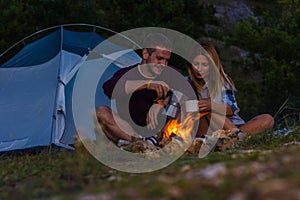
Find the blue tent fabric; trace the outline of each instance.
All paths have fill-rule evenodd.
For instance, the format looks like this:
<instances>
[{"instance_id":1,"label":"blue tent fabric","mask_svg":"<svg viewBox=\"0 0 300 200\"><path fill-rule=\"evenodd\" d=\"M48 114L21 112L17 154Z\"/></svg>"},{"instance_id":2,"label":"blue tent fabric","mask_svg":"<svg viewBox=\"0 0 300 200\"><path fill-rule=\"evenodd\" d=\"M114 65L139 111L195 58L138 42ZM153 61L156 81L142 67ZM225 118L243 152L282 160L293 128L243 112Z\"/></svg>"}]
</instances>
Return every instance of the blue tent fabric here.
<instances>
[{"instance_id":1,"label":"blue tent fabric","mask_svg":"<svg viewBox=\"0 0 300 200\"><path fill-rule=\"evenodd\" d=\"M56 56L60 49L60 31L57 31L45 37L38 40L27 45L12 58L2 65L1 64L1 68L8 67L13 68L11 67L16 67L31 66L40 64L46 62L52 58Z\"/></svg>"},{"instance_id":2,"label":"blue tent fabric","mask_svg":"<svg viewBox=\"0 0 300 200\"><path fill-rule=\"evenodd\" d=\"M97 33L93 32L73 32L66 30L64 30L63 46L62 48L67 51L83 56L89 50L94 48L98 44L103 41L104 41L104 38L98 35ZM80 38L80 40L77 39Z\"/></svg>"},{"instance_id":3,"label":"blue tent fabric","mask_svg":"<svg viewBox=\"0 0 300 200\"><path fill-rule=\"evenodd\" d=\"M66 145L74 143L74 136L76 133L76 128L74 124L72 112L72 91L77 72L80 67L85 61L89 52L93 49L100 43L104 41L107 46L102 52L97 52L107 59L113 59L113 63L106 70L100 80L95 98L96 102L95 106L104 105L110 106L110 101L104 94L102 90L102 84L117 70L121 67L125 67L140 62L140 57L133 51L106 41L106 40L95 32L77 32L66 30L62 27L61 28L27 45L22 49L12 58L0 66L0 152L18 149L23 149L31 147L51 145L53 143L59 145ZM122 55L126 50L127 54Z\"/></svg>"},{"instance_id":4,"label":"blue tent fabric","mask_svg":"<svg viewBox=\"0 0 300 200\"><path fill-rule=\"evenodd\" d=\"M0 150L6 151L18 148L24 148L31 147L32 144L39 145L48 145L51 137L53 109L55 102L57 79L57 73L59 64L57 59L54 59L46 63L38 66L17 68L8 68L0 69L0 111L0 124L1 122L0 131L1 136L0 141Z\"/></svg>"},{"instance_id":5,"label":"blue tent fabric","mask_svg":"<svg viewBox=\"0 0 300 200\"><path fill-rule=\"evenodd\" d=\"M74 32L66 30L61 31L60 28L52 33L38 40L27 45L11 59L2 65L1 67L17 67L37 65L45 62L57 55L58 52L62 49L72 53L78 54L78 55L82 56L95 47L101 42L105 39L94 32Z\"/></svg>"}]
</instances>

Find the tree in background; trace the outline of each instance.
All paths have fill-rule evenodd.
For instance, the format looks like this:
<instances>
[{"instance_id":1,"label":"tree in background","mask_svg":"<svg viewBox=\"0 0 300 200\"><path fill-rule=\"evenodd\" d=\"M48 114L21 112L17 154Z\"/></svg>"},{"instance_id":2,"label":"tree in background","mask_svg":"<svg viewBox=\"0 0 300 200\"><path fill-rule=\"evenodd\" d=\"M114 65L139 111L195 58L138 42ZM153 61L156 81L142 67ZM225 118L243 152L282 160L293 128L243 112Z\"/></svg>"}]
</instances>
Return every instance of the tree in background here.
<instances>
[{"instance_id":1,"label":"tree in background","mask_svg":"<svg viewBox=\"0 0 300 200\"><path fill-rule=\"evenodd\" d=\"M0 0L0 7L1 11L0 16L1 21L0 28L0 52L2 52L16 42L29 35L39 30L57 25L69 23L86 23L106 27L119 32L134 28L149 26L162 27L173 29L186 34L192 37L196 38L204 34L203 25L217 22L213 15L214 11L213 7L202 4L197 0L179 0L175 1L169 0L149 0L145 1L139 0L103 0L99 1L95 0L87 0L83 1L79 0Z\"/></svg>"},{"instance_id":2,"label":"tree in background","mask_svg":"<svg viewBox=\"0 0 300 200\"><path fill-rule=\"evenodd\" d=\"M269 112L277 115L277 121L291 115L294 119L299 120L300 96L300 64L299 60L300 54L300 4L298 0L279 0L278 5L281 10L274 14L269 11L263 12L263 19L251 19L247 22L237 24L232 36L228 42L247 50L248 54L246 58L240 60L234 65L239 65L239 69L246 75L243 79L238 80L238 84L239 93L243 98L241 105L248 116L258 112ZM280 116L276 114L277 110L284 104L285 112L280 113ZM251 81L242 81L250 77ZM287 104L283 103L288 99Z\"/></svg>"}]
</instances>

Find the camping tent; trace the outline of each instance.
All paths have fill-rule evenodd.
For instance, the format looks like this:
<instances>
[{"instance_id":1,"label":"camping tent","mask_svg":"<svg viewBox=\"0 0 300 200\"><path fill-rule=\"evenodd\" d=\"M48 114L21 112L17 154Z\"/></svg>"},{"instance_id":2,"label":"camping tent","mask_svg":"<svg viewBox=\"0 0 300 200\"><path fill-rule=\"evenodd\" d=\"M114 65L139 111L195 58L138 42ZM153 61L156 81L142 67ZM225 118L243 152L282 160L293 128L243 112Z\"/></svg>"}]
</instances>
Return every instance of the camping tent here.
<instances>
[{"instance_id":1,"label":"camping tent","mask_svg":"<svg viewBox=\"0 0 300 200\"><path fill-rule=\"evenodd\" d=\"M75 78L79 68L85 61L89 53L94 47L106 40L98 34L96 30L102 27L90 25L78 25L80 26L92 26L91 31L72 31L68 29L71 25L61 25L47 30L49 34L26 45L16 54L12 58L0 65L0 151L6 151L18 149L22 149L39 146L47 146L53 143L57 145L68 147L68 145L74 143L74 136L76 133L72 112L72 91ZM101 86L104 81L112 75L117 69L140 62L140 57L132 50L118 58L117 53L125 48L107 41L105 52L97 52L103 56L101 59L113 58L113 62L104 73L98 85L96 99L97 105L110 105L109 101L102 91ZM40 31L33 36L44 33L47 31ZM109 28L102 30L109 31Z\"/></svg>"}]
</instances>

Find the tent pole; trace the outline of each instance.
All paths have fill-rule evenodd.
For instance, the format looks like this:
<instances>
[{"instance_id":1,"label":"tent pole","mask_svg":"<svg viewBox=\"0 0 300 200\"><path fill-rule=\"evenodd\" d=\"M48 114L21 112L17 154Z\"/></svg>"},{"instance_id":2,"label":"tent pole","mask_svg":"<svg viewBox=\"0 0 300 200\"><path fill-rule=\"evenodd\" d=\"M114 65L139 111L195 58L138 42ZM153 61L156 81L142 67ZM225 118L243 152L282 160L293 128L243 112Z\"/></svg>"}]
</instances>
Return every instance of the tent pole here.
<instances>
[{"instance_id":1,"label":"tent pole","mask_svg":"<svg viewBox=\"0 0 300 200\"><path fill-rule=\"evenodd\" d=\"M57 121L56 117L57 111L57 101L58 91L58 87L56 87L55 104L53 112L52 121L53 119L52 124L52 128L50 136L50 140L49 144L50 146L49 150L49 154L51 154L52 148L52 142L54 135L54 134L56 131ZM62 49L63 43L63 25L61 25L60 28L61 32L60 37L60 50ZM60 76L60 67L58 67L57 76L58 83L57 81L58 85L59 84ZM61 67L61 57L60 60L59 64Z\"/></svg>"}]
</instances>

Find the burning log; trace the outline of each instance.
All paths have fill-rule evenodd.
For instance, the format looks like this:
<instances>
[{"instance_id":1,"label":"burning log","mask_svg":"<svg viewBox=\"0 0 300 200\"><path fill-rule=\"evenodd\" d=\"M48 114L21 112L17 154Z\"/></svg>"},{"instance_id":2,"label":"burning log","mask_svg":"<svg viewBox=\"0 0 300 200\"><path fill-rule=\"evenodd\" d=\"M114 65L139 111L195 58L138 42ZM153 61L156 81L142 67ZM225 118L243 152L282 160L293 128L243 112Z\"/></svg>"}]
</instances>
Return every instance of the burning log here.
<instances>
[{"instance_id":1,"label":"burning log","mask_svg":"<svg viewBox=\"0 0 300 200\"><path fill-rule=\"evenodd\" d=\"M162 130L157 134L158 136L157 138L159 142L159 145L163 147L167 144L174 138L185 143L187 143L191 142L193 135L193 129L195 121L208 114L210 113L208 112L203 112L205 113L200 113L197 115L192 114L194 113L188 113L186 117L182 123L180 123L177 119L173 119L169 120L164 129Z\"/></svg>"},{"instance_id":2,"label":"burning log","mask_svg":"<svg viewBox=\"0 0 300 200\"><path fill-rule=\"evenodd\" d=\"M172 119L168 121L164 129L158 133L158 137L159 145L162 147L166 146L167 144L176 139L178 142L187 143L191 142L192 138L192 131L194 124L195 119L194 119L192 114L188 112L187 116L183 122L181 123L176 119Z\"/></svg>"}]
</instances>

